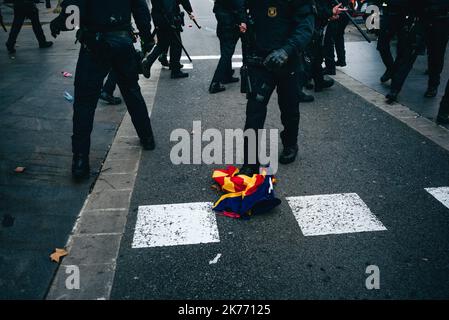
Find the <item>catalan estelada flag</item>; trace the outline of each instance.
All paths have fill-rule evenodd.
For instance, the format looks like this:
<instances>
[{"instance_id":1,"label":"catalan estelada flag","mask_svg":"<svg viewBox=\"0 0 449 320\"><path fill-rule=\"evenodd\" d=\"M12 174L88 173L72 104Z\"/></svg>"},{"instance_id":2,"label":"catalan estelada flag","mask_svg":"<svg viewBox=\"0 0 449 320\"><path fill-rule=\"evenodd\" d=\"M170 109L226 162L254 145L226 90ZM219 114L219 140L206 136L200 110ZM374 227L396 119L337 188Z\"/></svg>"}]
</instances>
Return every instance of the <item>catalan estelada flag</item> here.
<instances>
[{"instance_id":1,"label":"catalan estelada flag","mask_svg":"<svg viewBox=\"0 0 449 320\"><path fill-rule=\"evenodd\" d=\"M242 217L263 213L269 211L279 205L282 202L274 196L274 188L275 178L266 174L263 170L261 174L256 174L251 177L244 175L238 175L239 171L236 167L230 166L226 169L222 170L215 170L212 177L221 187L225 194L214 204L213 209L218 212L223 212L232 213Z\"/></svg>"}]
</instances>

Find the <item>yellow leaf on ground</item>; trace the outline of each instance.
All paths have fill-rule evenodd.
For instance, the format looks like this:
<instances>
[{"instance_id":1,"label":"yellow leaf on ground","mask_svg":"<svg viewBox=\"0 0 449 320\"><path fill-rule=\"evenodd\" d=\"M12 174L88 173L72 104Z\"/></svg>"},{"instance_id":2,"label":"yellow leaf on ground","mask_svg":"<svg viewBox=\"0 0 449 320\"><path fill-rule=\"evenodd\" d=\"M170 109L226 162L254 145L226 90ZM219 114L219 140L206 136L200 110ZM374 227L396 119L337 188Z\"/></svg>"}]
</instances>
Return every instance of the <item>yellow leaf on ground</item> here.
<instances>
[{"instance_id":1,"label":"yellow leaf on ground","mask_svg":"<svg viewBox=\"0 0 449 320\"><path fill-rule=\"evenodd\" d=\"M54 262L59 263L61 258L68 255L68 252L66 250L62 249L60 249L56 248L55 251L50 256L51 261Z\"/></svg>"}]
</instances>

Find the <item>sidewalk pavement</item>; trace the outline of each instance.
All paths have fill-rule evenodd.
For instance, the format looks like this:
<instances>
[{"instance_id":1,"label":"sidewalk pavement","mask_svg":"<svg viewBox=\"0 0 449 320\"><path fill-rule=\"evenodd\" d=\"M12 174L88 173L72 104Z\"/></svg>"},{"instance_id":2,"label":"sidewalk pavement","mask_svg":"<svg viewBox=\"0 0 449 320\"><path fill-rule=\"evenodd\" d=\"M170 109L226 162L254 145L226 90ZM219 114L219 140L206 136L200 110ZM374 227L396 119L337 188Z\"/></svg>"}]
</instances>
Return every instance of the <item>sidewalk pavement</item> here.
<instances>
[{"instance_id":1,"label":"sidewalk pavement","mask_svg":"<svg viewBox=\"0 0 449 320\"><path fill-rule=\"evenodd\" d=\"M376 49L377 42L375 40L370 44L355 36L353 28L349 27L348 30L350 33L346 38L352 40L346 42L347 67L339 68L344 73L382 94L387 94L389 91L389 82L385 84L380 83L380 78L385 71L385 67L382 62L379 53ZM446 63L441 76L441 83L437 97L433 98L425 98L424 93L427 87L428 76L425 73L427 66L427 55L423 56L419 56L412 70L409 75L399 96L399 103L408 107L422 116L434 120L437 115L441 99L444 93L444 90L449 77L449 50L446 51Z\"/></svg>"},{"instance_id":2,"label":"sidewalk pavement","mask_svg":"<svg viewBox=\"0 0 449 320\"><path fill-rule=\"evenodd\" d=\"M54 47L47 49L39 49L38 44L30 27L23 27L18 39L16 60L12 60L8 57L4 44L7 38L6 33L0 31L0 221L0 299L42 299L45 295L58 264L50 262L49 256L55 248L64 248L71 230L95 179L94 173L89 181L78 184L72 183L70 171L71 157L72 103L64 99L65 90L73 96L73 78L64 78L60 72L66 71L75 74L75 69L79 46L74 44L74 33L63 33L55 42ZM97 110L92 142L91 160L92 172L98 172L125 113L125 105L110 106L99 103ZM15 167L26 167L25 173L14 173ZM45 24L44 29L48 39L52 40L48 28Z\"/></svg>"}]
</instances>

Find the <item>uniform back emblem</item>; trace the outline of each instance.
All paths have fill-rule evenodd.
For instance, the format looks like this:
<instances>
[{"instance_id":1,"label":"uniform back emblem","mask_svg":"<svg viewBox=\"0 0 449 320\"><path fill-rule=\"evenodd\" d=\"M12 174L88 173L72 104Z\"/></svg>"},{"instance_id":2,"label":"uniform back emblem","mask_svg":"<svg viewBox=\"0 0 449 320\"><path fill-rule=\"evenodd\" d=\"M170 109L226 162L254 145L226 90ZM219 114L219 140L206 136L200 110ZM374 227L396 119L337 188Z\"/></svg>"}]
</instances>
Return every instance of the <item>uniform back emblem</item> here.
<instances>
[{"instance_id":1,"label":"uniform back emblem","mask_svg":"<svg viewBox=\"0 0 449 320\"><path fill-rule=\"evenodd\" d=\"M277 8L275 7L269 7L268 10L268 16L272 18L276 17L277 15Z\"/></svg>"}]
</instances>

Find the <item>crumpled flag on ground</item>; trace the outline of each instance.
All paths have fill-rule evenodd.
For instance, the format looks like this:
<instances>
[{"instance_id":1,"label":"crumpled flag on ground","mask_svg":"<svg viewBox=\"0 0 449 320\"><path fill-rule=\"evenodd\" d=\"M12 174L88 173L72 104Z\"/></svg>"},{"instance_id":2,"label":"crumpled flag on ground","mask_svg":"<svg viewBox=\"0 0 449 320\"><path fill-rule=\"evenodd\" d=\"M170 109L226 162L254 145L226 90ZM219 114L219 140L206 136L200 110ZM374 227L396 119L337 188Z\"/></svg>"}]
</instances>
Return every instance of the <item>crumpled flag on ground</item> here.
<instances>
[{"instance_id":1,"label":"crumpled flag on ground","mask_svg":"<svg viewBox=\"0 0 449 320\"><path fill-rule=\"evenodd\" d=\"M281 200L275 197L274 191L275 177L267 175L265 170L260 174L256 174L251 177L238 174L239 169L230 165L227 169L221 170L215 170L212 177L221 187L225 194L213 205L213 211L237 214L241 217L246 217L270 211L281 203Z\"/></svg>"}]
</instances>

